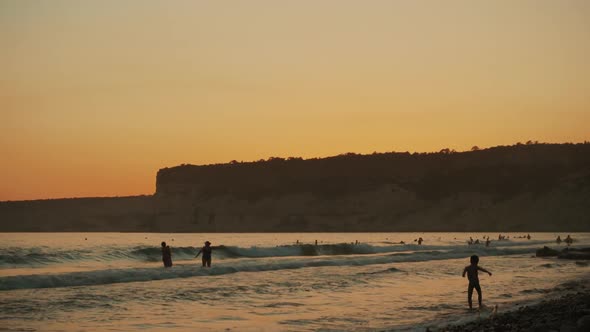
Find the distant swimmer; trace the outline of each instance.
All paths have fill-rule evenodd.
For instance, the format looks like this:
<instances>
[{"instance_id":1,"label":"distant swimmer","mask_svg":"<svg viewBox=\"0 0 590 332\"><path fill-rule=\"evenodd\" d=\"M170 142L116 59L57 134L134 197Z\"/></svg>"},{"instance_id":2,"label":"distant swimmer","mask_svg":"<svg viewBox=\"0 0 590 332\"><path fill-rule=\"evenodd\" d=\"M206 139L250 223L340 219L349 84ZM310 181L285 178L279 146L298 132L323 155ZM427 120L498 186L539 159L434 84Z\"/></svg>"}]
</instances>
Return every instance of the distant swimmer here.
<instances>
[{"instance_id":1,"label":"distant swimmer","mask_svg":"<svg viewBox=\"0 0 590 332\"><path fill-rule=\"evenodd\" d=\"M203 267L208 266L206 267L211 267L211 259L212 249L211 244L209 241L205 241L205 246L201 248L195 258L199 256L201 253L203 254L202 259L202 265Z\"/></svg>"},{"instance_id":2,"label":"distant swimmer","mask_svg":"<svg viewBox=\"0 0 590 332\"><path fill-rule=\"evenodd\" d=\"M470 257L470 265L465 267L462 276L465 277L466 273L469 281L468 290L468 300L469 308L472 309L472 301L473 289L475 288L478 294L478 299L479 307L482 308L482 293L479 281L478 275L478 271L482 271L487 273L492 277L492 273L487 270L483 268L478 266L479 258L476 254Z\"/></svg>"},{"instance_id":3,"label":"distant swimmer","mask_svg":"<svg viewBox=\"0 0 590 332\"><path fill-rule=\"evenodd\" d=\"M567 246L569 246L573 243L573 239L571 238L569 234L568 235L564 241L566 242Z\"/></svg>"},{"instance_id":4,"label":"distant swimmer","mask_svg":"<svg viewBox=\"0 0 590 332\"><path fill-rule=\"evenodd\" d=\"M562 241L560 236L558 235L557 239L556 237L556 242L558 245L561 244Z\"/></svg>"},{"instance_id":5,"label":"distant swimmer","mask_svg":"<svg viewBox=\"0 0 590 332\"><path fill-rule=\"evenodd\" d=\"M162 249L162 257L163 263L165 267L172 267L172 262L171 251L170 247L165 243L167 242L163 242L161 243Z\"/></svg>"},{"instance_id":6,"label":"distant swimmer","mask_svg":"<svg viewBox=\"0 0 590 332\"><path fill-rule=\"evenodd\" d=\"M423 240L420 236L418 240L418 245L421 245L423 241Z\"/></svg>"},{"instance_id":7,"label":"distant swimmer","mask_svg":"<svg viewBox=\"0 0 590 332\"><path fill-rule=\"evenodd\" d=\"M488 248L491 242L489 238L489 236L486 240L485 244L486 248L487 246Z\"/></svg>"},{"instance_id":8,"label":"distant swimmer","mask_svg":"<svg viewBox=\"0 0 590 332\"><path fill-rule=\"evenodd\" d=\"M526 238L528 239L526 240L530 240L531 238L530 234L527 234Z\"/></svg>"}]
</instances>

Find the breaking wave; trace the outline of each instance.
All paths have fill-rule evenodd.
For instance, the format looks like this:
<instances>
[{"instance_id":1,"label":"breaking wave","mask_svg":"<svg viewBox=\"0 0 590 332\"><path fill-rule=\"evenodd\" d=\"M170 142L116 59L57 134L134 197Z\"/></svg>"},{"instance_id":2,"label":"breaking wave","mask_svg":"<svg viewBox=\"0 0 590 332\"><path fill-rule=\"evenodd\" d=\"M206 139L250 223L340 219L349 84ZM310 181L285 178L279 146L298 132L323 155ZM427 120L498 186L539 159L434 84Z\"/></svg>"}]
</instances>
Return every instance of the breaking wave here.
<instances>
[{"instance_id":1,"label":"breaking wave","mask_svg":"<svg viewBox=\"0 0 590 332\"><path fill-rule=\"evenodd\" d=\"M321 244L317 245L309 244L285 245L273 247L258 247L218 246L213 248L216 259L241 258L297 257L359 255L365 255L391 253L409 251L440 250L450 250L467 248L471 251L486 251L494 249L498 250L505 248L523 247L523 243L511 243L507 241L496 243L497 247L486 248L482 245L467 246L463 245L447 246L435 246L408 244L395 244L383 246L376 246L368 244L351 244L347 243L333 244ZM99 247L79 249L61 250L45 247L18 248L14 247L4 248L0 251L0 268L9 268L21 266L44 266L48 265L88 261L106 262L113 261L157 262L161 260L161 249L156 246L133 246L131 247L113 247L105 248ZM200 248L188 246L186 247L172 247L174 261L188 260L193 258ZM535 246L544 242L529 241L525 246Z\"/></svg>"},{"instance_id":2,"label":"breaking wave","mask_svg":"<svg viewBox=\"0 0 590 332\"><path fill-rule=\"evenodd\" d=\"M206 269L194 264L177 265L169 269L160 267L111 269L55 274L43 274L0 277L0 290L46 288L99 285L132 282L140 282L217 275L222 275L243 272L251 273L269 271L336 266L361 266L402 262L413 262L462 258L475 252L483 256L496 256L529 253L531 249L502 249L474 250L470 248L463 247L453 250L440 250L410 251L394 253L373 255L306 257L289 257L278 259L248 259L215 263L214 267ZM394 268L380 273L399 271Z\"/></svg>"}]
</instances>

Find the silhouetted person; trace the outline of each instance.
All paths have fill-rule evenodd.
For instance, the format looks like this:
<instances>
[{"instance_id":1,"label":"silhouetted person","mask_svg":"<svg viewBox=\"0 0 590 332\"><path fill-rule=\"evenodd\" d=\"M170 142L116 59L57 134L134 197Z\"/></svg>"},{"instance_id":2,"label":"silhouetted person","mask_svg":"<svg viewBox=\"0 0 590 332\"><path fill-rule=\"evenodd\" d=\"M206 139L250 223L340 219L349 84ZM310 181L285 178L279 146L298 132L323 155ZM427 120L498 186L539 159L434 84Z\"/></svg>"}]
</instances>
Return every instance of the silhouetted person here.
<instances>
[{"instance_id":1,"label":"silhouetted person","mask_svg":"<svg viewBox=\"0 0 590 332\"><path fill-rule=\"evenodd\" d=\"M161 243L162 249L162 257L163 263L165 267L171 267L172 265L171 249L170 248L166 243L167 242L163 242Z\"/></svg>"},{"instance_id":2,"label":"silhouetted person","mask_svg":"<svg viewBox=\"0 0 590 332\"><path fill-rule=\"evenodd\" d=\"M489 237L488 237L485 243L485 246L488 247L489 247L489 246L491 242L489 239Z\"/></svg>"},{"instance_id":3,"label":"silhouetted person","mask_svg":"<svg viewBox=\"0 0 590 332\"><path fill-rule=\"evenodd\" d=\"M316 239L315 241L315 246L319 245L318 244L318 241Z\"/></svg>"},{"instance_id":4,"label":"silhouetted person","mask_svg":"<svg viewBox=\"0 0 590 332\"><path fill-rule=\"evenodd\" d=\"M420 237L418 240L418 244L421 245L423 241L424 240Z\"/></svg>"},{"instance_id":5,"label":"silhouetted person","mask_svg":"<svg viewBox=\"0 0 590 332\"><path fill-rule=\"evenodd\" d=\"M568 235L564 241L566 242L567 246L569 246L573 243L573 239L571 238L569 234Z\"/></svg>"},{"instance_id":6,"label":"silhouetted person","mask_svg":"<svg viewBox=\"0 0 590 332\"><path fill-rule=\"evenodd\" d=\"M558 236L556 239L556 242L558 245L561 244L562 241L559 235Z\"/></svg>"},{"instance_id":7,"label":"silhouetted person","mask_svg":"<svg viewBox=\"0 0 590 332\"><path fill-rule=\"evenodd\" d=\"M472 238L471 236L468 242L468 245L472 245L474 242L474 240Z\"/></svg>"},{"instance_id":8,"label":"silhouetted person","mask_svg":"<svg viewBox=\"0 0 590 332\"><path fill-rule=\"evenodd\" d=\"M531 238L530 234L527 234L526 238L528 239L526 240L530 240Z\"/></svg>"},{"instance_id":9,"label":"silhouetted person","mask_svg":"<svg viewBox=\"0 0 590 332\"><path fill-rule=\"evenodd\" d=\"M211 259L212 249L211 244L209 241L205 241L205 246L201 248L195 258L199 256L201 253L203 254L202 259L202 265L203 267L208 266L206 267L211 267Z\"/></svg>"},{"instance_id":10,"label":"silhouetted person","mask_svg":"<svg viewBox=\"0 0 590 332\"><path fill-rule=\"evenodd\" d=\"M480 244L480 243L479 239L476 239L474 243L475 244Z\"/></svg>"},{"instance_id":11,"label":"silhouetted person","mask_svg":"<svg viewBox=\"0 0 590 332\"><path fill-rule=\"evenodd\" d=\"M478 299L479 307L482 308L482 293L481 288L479 283L478 272L479 270L488 273L491 277L492 273L483 268L478 266L479 258L476 254L470 257L470 265L465 267L462 276L465 277L466 273L469 281L468 290L468 300L469 308L472 309L472 301L473 289L475 288L478 294Z\"/></svg>"}]
</instances>

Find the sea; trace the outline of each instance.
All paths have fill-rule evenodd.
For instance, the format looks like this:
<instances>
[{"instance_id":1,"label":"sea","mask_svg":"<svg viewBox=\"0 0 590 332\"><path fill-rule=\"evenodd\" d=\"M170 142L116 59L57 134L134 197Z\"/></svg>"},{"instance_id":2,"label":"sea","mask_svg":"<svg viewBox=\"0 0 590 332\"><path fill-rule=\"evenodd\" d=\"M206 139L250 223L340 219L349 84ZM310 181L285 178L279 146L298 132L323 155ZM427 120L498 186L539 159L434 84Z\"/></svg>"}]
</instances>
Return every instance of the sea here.
<instances>
[{"instance_id":1,"label":"sea","mask_svg":"<svg viewBox=\"0 0 590 332\"><path fill-rule=\"evenodd\" d=\"M562 249L566 244L557 245L555 240L558 235L564 240L568 233L505 233L506 239L499 241L497 233L266 233L256 234L80 233L0 233L0 330L15 331L395 331L418 331L482 318L494 307L500 312L575 290L576 283L590 281L590 267L587 261L535 257L535 250L545 246ZM492 276L479 272L485 310L467 310L467 280L461 275L472 254L480 257L479 265L492 272ZM195 255L206 240L213 245L212 266L206 269ZM163 268L160 244L163 240L171 246L174 266ZM571 233L574 247L590 247L590 233ZM480 244L467 245L469 237L479 240ZM486 247L483 239L489 236L492 242Z\"/></svg>"}]
</instances>

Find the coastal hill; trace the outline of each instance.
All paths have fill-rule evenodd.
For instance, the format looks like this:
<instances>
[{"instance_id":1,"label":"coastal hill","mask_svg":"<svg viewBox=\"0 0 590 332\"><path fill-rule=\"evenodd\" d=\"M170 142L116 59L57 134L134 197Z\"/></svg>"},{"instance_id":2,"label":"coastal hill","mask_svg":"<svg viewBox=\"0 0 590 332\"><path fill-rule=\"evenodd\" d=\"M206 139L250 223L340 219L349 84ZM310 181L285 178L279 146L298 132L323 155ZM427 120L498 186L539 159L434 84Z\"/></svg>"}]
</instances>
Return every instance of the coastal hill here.
<instances>
[{"instance_id":1,"label":"coastal hill","mask_svg":"<svg viewBox=\"0 0 590 332\"><path fill-rule=\"evenodd\" d=\"M212 165L183 165L159 170L156 179L156 193L152 196L53 200L0 203L0 231L114 231L203 232L406 231L590 231L590 144L544 144L529 143L460 152L446 149L436 153L377 153L362 155L350 153L332 157L305 160L300 158L272 158L255 162L234 162Z\"/></svg>"}]
</instances>

